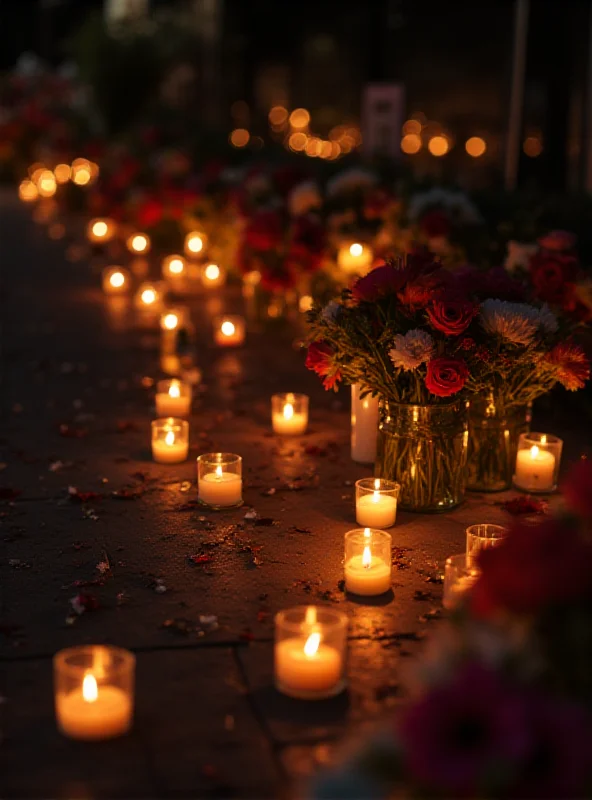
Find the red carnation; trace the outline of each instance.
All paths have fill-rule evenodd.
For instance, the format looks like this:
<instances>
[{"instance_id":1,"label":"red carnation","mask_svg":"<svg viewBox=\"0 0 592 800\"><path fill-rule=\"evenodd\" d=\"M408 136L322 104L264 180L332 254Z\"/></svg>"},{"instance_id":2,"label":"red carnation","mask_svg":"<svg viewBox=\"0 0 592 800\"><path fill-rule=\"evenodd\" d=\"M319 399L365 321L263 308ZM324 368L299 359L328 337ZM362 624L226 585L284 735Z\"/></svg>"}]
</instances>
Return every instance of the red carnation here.
<instances>
[{"instance_id":1,"label":"red carnation","mask_svg":"<svg viewBox=\"0 0 592 800\"><path fill-rule=\"evenodd\" d=\"M447 335L459 335L464 332L470 324L478 310L476 304L462 298L456 299L434 299L427 308L427 315L432 326L436 329Z\"/></svg>"},{"instance_id":2,"label":"red carnation","mask_svg":"<svg viewBox=\"0 0 592 800\"><path fill-rule=\"evenodd\" d=\"M573 233L563 230L554 230L549 232L542 237L538 239L538 244L543 248L550 251L561 252L565 252L574 249L576 242L576 237Z\"/></svg>"},{"instance_id":3,"label":"red carnation","mask_svg":"<svg viewBox=\"0 0 592 800\"><path fill-rule=\"evenodd\" d=\"M465 362L459 358L438 357L428 362L425 383L429 392L439 397L447 397L455 394L463 388L469 375L469 371Z\"/></svg>"},{"instance_id":4,"label":"red carnation","mask_svg":"<svg viewBox=\"0 0 592 800\"><path fill-rule=\"evenodd\" d=\"M582 348L570 342L563 342L556 345L545 357L545 361L556 371L557 379L567 390L574 391L583 388L590 375L590 362Z\"/></svg>"},{"instance_id":5,"label":"red carnation","mask_svg":"<svg viewBox=\"0 0 592 800\"><path fill-rule=\"evenodd\" d=\"M401 289L405 281L405 272L392 264L384 264L374 269L365 276L357 280L352 288L352 295L356 301L374 302L384 297L395 293Z\"/></svg>"},{"instance_id":6,"label":"red carnation","mask_svg":"<svg viewBox=\"0 0 592 800\"><path fill-rule=\"evenodd\" d=\"M583 517L592 518L592 463L586 459L582 459L573 466L571 468L564 482L561 487L563 494L568 505L572 510Z\"/></svg>"},{"instance_id":7,"label":"red carnation","mask_svg":"<svg viewBox=\"0 0 592 800\"><path fill-rule=\"evenodd\" d=\"M335 353L328 343L321 341L317 341L309 345L305 364L308 369L313 371L318 375L324 379L323 384L326 390L332 389L336 389L338 383L341 379L341 374L339 368L336 368L333 362Z\"/></svg>"},{"instance_id":8,"label":"red carnation","mask_svg":"<svg viewBox=\"0 0 592 800\"><path fill-rule=\"evenodd\" d=\"M576 279L577 271L577 262L574 256L546 251L542 251L531 258L529 267L535 294L538 298L555 305L562 303L571 290L571 286Z\"/></svg>"},{"instance_id":9,"label":"red carnation","mask_svg":"<svg viewBox=\"0 0 592 800\"><path fill-rule=\"evenodd\" d=\"M423 215L419 222L420 227L423 233L430 239L447 237L450 233L451 227L450 221L446 213L440 210L434 209Z\"/></svg>"}]
</instances>

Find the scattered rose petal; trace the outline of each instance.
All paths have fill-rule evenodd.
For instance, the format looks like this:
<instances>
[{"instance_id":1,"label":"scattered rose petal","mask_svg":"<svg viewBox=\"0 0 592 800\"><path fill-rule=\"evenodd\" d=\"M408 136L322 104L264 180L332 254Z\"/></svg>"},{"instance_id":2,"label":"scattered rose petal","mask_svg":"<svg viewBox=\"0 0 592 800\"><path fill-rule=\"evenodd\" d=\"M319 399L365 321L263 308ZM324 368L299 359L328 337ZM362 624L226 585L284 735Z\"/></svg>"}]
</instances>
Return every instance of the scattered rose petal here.
<instances>
[{"instance_id":1,"label":"scattered rose petal","mask_svg":"<svg viewBox=\"0 0 592 800\"><path fill-rule=\"evenodd\" d=\"M189 561L194 564L204 564L209 563L213 561L213 557L211 555L203 554L197 554L195 555L189 555L188 558Z\"/></svg>"},{"instance_id":2,"label":"scattered rose petal","mask_svg":"<svg viewBox=\"0 0 592 800\"><path fill-rule=\"evenodd\" d=\"M545 514L548 510L548 504L545 500L540 500L527 496L519 496L502 503L502 508L509 513L515 516L529 514Z\"/></svg>"},{"instance_id":3,"label":"scattered rose petal","mask_svg":"<svg viewBox=\"0 0 592 800\"><path fill-rule=\"evenodd\" d=\"M139 429L136 423L130 420L117 421L116 430L117 433L125 433L131 431L138 431Z\"/></svg>"},{"instance_id":4,"label":"scattered rose petal","mask_svg":"<svg viewBox=\"0 0 592 800\"><path fill-rule=\"evenodd\" d=\"M91 491L85 492L81 492L74 486L68 486L68 493L71 501L75 503L81 503L83 504L91 501L95 501L103 499L103 494Z\"/></svg>"},{"instance_id":5,"label":"scattered rose petal","mask_svg":"<svg viewBox=\"0 0 592 800\"><path fill-rule=\"evenodd\" d=\"M245 513L244 518L246 520L256 520L258 515L256 510L254 509L250 509Z\"/></svg>"},{"instance_id":6,"label":"scattered rose petal","mask_svg":"<svg viewBox=\"0 0 592 800\"><path fill-rule=\"evenodd\" d=\"M69 601L72 608L73 612L79 616L88 611L93 611L99 609L99 601L95 596L89 593L80 592L72 598Z\"/></svg>"}]
</instances>

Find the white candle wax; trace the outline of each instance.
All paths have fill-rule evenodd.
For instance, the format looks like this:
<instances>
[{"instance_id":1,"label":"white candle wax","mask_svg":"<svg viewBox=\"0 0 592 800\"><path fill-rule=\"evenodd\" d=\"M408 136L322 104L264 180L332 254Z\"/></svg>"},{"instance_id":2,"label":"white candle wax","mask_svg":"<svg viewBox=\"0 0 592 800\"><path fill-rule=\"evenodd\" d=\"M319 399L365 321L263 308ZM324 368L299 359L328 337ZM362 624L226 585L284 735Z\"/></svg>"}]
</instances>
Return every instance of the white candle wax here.
<instances>
[{"instance_id":1,"label":"white candle wax","mask_svg":"<svg viewBox=\"0 0 592 800\"><path fill-rule=\"evenodd\" d=\"M375 490L374 492L360 496L356 502L356 519L358 524L365 528L383 529L394 526L396 520L397 502L395 497L382 494Z\"/></svg>"},{"instance_id":2,"label":"white candle wax","mask_svg":"<svg viewBox=\"0 0 592 800\"><path fill-rule=\"evenodd\" d=\"M287 403L281 412L273 412L272 417L272 426L275 433L282 435L298 435L303 434L306 430L308 421L308 417L307 413L295 411L292 403Z\"/></svg>"},{"instance_id":3,"label":"white candle wax","mask_svg":"<svg viewBox=\"0 0 592 800\"><path fill-rule=\"evenodd\" d=\"M220 467L220 471L212 472L198 478L198 496L200 501L211 506L230 507L238 505L242 502L242 477L235 473L223 472Z\"/></svg>"},{"instance_id":4,"label":"white candle wax","mask_svg":"<svg viewBox=\"0 0 592 800\"><path fill-rule=\"evenodd\" d=\"M154 460L158 463L169 464L184 462L187 458L188 452L188 441L176 438L171 430L164 439L157 439L152 441L152 452Z\"/></svg>"},{"instance_id":5,"label":"white candle wax","mask_svg":"<svg viewBox=\"0 0 592 800\"><path fill-rule=\"evenodd\" d=\"M182 394L179 386L173 382L170 387L168 392L160 392L156 394L156 409L158 417L186 417L190 415L191 398L191 394Z\"/></svg>"},{"instance_id":6,"label":"white candle wax","mask_svg":"<svg viewBox=\"0 0 592 800\"><path fill-rule=\"evenodd\" d=\"M358 463L373 463L376 458L379 407L378 398L367 395L360 400L360 388L359 384L352 385L351 404L351 458Z\"/></svg>"},{"instance_id":7,"label":"white candle wax","mask_svg":"<svg viewBox=\"0 0 592 800\"><path fill-rule=\"evenodd\" d=\"M83 740L102 740L122 735L130 729L132 721L132 706L129 696L119 688L112 686L98 686L96 698L92 703L85 699L82 687L66 693L56 694L56 716L59 728L67 737Z\"/></svg>"},{"instance_id":8,"label":"white candle wax","mask_svg":"<svg viewBox=\"0 0 592 800\"><path fill-rule=\"evenodd\" d=\"M383 594L391 588L391 566L382 559L375 556L366 557L366 553L359 555L355 555L345 563L345 583L347 592L363 596L371 596Z\"/></svg>"},{"instance_id":9,"label":"white candle wax","mask_svg":"<svg viewBox=\"0 0 592 800\"><path fill-rule=\"evenodd\" d=\"M333 689L341 682L343 669L341 653L335 648L319 641L318 648L312 652L307 644L315 634L308 638L302 637L296 637L285 639L275 644L275 673L277 682L282 692L289 695L297 697L308 694L330 695Z\"/></svg>"},{"instance_id":10,"label":"white candle wax","mask_svg":"<svg viewBox=\"0 0 592 800\"><path fill-rule=\"evenodd\" d=\"M514 478L515 485L525 490L538 491L550 491L554 489L555 457L553 453L542 449L535 445L529 449L518 450L516 464L516 472Z\"/></svg>"}]
</instances>

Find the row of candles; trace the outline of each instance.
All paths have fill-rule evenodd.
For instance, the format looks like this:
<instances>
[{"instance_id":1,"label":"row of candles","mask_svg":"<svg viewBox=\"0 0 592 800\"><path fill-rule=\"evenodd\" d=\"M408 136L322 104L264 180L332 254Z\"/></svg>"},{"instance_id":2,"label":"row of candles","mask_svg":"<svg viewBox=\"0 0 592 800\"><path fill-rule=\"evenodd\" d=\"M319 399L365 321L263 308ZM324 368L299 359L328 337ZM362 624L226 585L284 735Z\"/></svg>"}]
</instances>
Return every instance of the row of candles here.
<instances>
[{"instance_id":1,"label":"row of candles","mask_svg":"<svg viewBox=\"0 0 592 800\"><path fill-rule=\"evenodd\" d=\"M59 651L54 658L55 710L59 729L68 737L83 740L104 740L125 734L132 728L134 709L135 656L130 652L116 647L88 645ZM315 700L331 697L343 691L346 685L348 617L344 612L329 607L309 605L279 611L275 618L274 671L275 686L281 692L296 699ZM345 535L345 588L351 594L364 597L380 595L391 590L391 536L386 531L368 528L348 531ZM501 526L482 524L467 528L467 551L447 559L445 569L444 606L453 609L478 578L475 556L481 548L499 545L508 531Z\"/></svg>"}]
</instances>

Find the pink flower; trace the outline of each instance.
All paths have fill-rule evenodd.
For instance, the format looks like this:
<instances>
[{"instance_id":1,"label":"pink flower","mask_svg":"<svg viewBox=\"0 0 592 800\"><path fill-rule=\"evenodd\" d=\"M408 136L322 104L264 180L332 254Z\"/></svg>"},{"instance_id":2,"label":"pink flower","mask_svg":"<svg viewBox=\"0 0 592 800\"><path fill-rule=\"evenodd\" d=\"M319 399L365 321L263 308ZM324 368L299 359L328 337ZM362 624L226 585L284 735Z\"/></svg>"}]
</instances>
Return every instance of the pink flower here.
<instances>
[{"instance_id":1,"label":"pink flower","mask_svg":"<svg viewBox=\"0 0 592 800\"><path fill-rule=\"evenodd\" d=\"M576 237L573 233L563 230L552 230L537 240L540 247L550 251L563 252L571 250L575 247L576 241Z\"/></svg>"},{"instance_id":2,"label":"pink flower","mask_svg":"<svg viewBox=\"0 0 592 800\"><path fill-rule=\"evenodd\" d=\"M545 357L545 361L556 371L557 379L567 390L574 391L583 388L590 375L590 362L582 348L570 342L563 342L556 345Z\"/></svg>"},{"instance_id":3,"label":"pink flower","mask_svg":"<svg viewBox=\"0 0 592 800\"><path fill-rule=\"evenodd\" d=\"M322 378L325 390L336 389L338 384L341 379L341 373L338 366L334 365L334 359L335 353L328 343L321 341L317 341L309 345L305 364L308 369L313 371Z\"/></svg>"}]
</instances>

